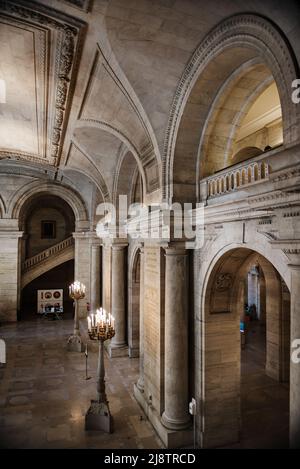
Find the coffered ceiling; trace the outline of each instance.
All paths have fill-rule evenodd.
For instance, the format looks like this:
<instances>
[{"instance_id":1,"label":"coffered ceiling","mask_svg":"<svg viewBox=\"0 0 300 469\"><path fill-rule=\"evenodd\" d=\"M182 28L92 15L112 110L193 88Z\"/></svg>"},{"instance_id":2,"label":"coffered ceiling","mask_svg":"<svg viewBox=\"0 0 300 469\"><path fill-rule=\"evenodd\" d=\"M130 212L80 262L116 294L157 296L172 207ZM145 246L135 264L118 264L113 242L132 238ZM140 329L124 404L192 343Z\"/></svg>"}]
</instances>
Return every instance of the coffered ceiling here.
<instances>
[{"instance_id":1,"label":"coffered ceiling","mask_svg":"<svg viewBox=\"0 0 300 469\"><path fill-rule=\"evenodd\" d=\"M68 107L71 101L75 80L76 63L79 57L79 47L83 34L84 23L71 17L40 6L37 13L35 5L30 2L14 2L0 1L0 77L6 84L6 102L0 105L0 138L1 144L0 157L8 157L57 164L59 160L67 121Z\"/></svg>"}]
</instances>

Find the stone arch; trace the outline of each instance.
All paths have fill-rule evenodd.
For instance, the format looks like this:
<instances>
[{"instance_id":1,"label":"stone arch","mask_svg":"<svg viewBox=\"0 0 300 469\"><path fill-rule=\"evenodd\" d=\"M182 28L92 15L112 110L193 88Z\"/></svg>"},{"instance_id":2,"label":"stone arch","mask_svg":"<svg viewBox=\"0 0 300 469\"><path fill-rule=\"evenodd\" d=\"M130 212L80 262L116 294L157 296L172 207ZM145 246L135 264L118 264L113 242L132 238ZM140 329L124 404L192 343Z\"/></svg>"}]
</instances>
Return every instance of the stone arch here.
<instances>
[{"instance_id":1,"label":"stone arch","mask_svg":"<svg viewBox=\"0 0 300 469\"><path fill-rule=\"evenodd\" d=\"M130 258L128 269L128 335L129 357L135 357L139 356L139 327L140 305L140 246L136 246L133 251Z\"/></svg>"},{"instance_id":2,"label":"stone arch","mask_svg":"<svg viewBox=\"0 0 300 469\"><path fill-rule=\"evenodd\" d=\"M238 163L246 159L258 156L259 155L263 152L262 151L260 148L254 147L244 147L244 148L238 151L233 157L234 162Z\"/></svg>"},{"instance_id":3,"label":"stone arch","mask_svg":"<svg viewBox=\"0 0 300 469\"><path fill-rule=\"evenodd\" d=\"M169 120L164 149L164 164L163 173L166 185L166 197L170 198L196 201L196 185L199 175L197 171L197 159L201 130L204 128L209 110L213 104L216 92L235 70L252 60L257 60L266 65L271 72L279 92L283 116L284 138L284 145L291 145L299 139L299 110L291 99L291 84L297 75L298 69L297 63L286 39L278 28L266 19L260 16L252 14L244 14L230 17L215 27L205 38L195 52L183 74L174 97ZM184 160L185 171L181 171Z\"/></svg>"},{"instance_id":4,"label":"stone arch","mask_svg":"<svg viewBox=\"0 0 300 469\"><path fill-rule=\"evenodd\" d=\"M0 194L0 218L3 218L6 211L6 209L4 201L2 197L1 196Z\"/></svg>"},{"instance_id":5,"label":"stone arch","mask_svg":"<svg viewBox=\"0 0 300 469\"><path fill-rule=\"evenodd\" d=\"M35 181L24 186L18 191L13 196L9 202L8 207L8 212L11 218L18 219L20 224L25 212L31 201L38 196L45 195L53 195L61 198L70 206L74 213L77 229L80 224L89 221L87 209L81 198L73 189L65 187L59 184L46 182Z\"/></svg>"},{"instance_id":6,"label":"stone arch","mask_svg":"<svg viewBox=\"0 0 300 469\"><path fill-rule=\"evenodd\" d=\"M240 440L240 334L239 330L240 310L243 306L242 284L249 269L253 264L258 263L263 270L266 291L267 323L267 340L266 371L267 375L279 381L286 378L281 367L286 366L285 359L282 350L280 323L283 313L289 316L283 320L290 321L290 311L284 310L282 300L282 286L280 274L267 258L247 247L238 246L234 248L227 246L223 251L218 253L211 262L209 271L204 282L202 293L202 330L201 334L203 343L202 370L204 378L201 390L201 398L203 402L203 416L205 423L204 446L223 446ZM289 337L286 344L289 354ZM274 343L274 336L278 337Z\"/></svg>"},{"instance_id":7,"label":"stone arch","mask_svg":"<svg viewBox=\"0 0 300 469\"><path fill-rule=\"evenodd\" d=\"M88 154L76 140L73 135L72 145L86 157L89 161L95 171L96 177L92 175L82 168L72 167L72 170L83 174L89 179L93 182L100 192L104 202L110 202L111 198L110 192L102 175L98 167L94 163ZM66 172L69 170L68 165L63 172Z\"/></svg>"},{"instance_id":8,"label":"stone arch","mask_svg":"<svg viewBox=\"0 0 300 469\"><path fill-rule=\"evenodd\" d=\"M136 181L137 173L142 177L142 175L139 170L136 160L132 154L125 147L124 150L120 156L116 170L114 180L113 198L113 202L117 207L117 199L119 195L127 195L128 199L128 205L131 201L131 197L133 190L133 186ZM144 185L142 181L142 199L144 199Z\"/></svg>"},{"instance_id":9,"label":"stone arch","mask_svg":"<svg viewBox=\"0 0 300 469\"><path fill-rule=\"evenodd\" d=\"M141 157L138 148L134 144L134 143L130 141L126 135L121 132L116 128L105 122L93 119L85 120L82 119L77 122L76 129L82 128L83 127L99 129L109 133L113 135L119 139L133 156L135 160L141 174L143 182L144 187L150 187L145 183L147 182L145 169L141 160ZM156 157L153 151L152 157L155 159ZM147 164L149 164L148 157L147 159Z\"/></svg>"}]
</instances>

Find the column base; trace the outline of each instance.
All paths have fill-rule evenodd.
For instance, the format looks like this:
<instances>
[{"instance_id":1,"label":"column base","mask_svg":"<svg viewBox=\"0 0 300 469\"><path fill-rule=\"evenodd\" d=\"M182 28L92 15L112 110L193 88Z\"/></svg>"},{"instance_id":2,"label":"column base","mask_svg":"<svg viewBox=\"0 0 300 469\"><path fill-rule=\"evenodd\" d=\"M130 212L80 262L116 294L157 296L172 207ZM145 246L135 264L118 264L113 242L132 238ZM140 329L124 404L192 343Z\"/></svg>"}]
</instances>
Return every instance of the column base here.
<instances>
[{"instance_id":1,"label":"column base","mask_svg":"<svg viewBox=\"0 0 300 469\"><path fill-rule=\"evenodd\" d=\"M77 352L83 352L85 348L85 346L80 336L78 335L74 335L73 333L68 339L67 345L67 349L68 351Z\"/></svg>"},{"instance_id":2,"label":"column base","mask_svg":"<svg viewBox=\"0 0 300 469\"><path fill-rule=\"evenodd\" d=\"M162 423L167 429L176 431L179 430L183 430L189 427L191 424L189 417L186 418L188 419L181 421L175 420L168 417L165 412L162 415L161 421Z\"/></svg>"},{"instance_id":3,"label":"column base","mask_svg":"<svg viewBox=\"0 0 300 469\"><path fill-rule=\"evenodd\" d=\"M140 391L137 385L134 385L134 394L135 398L145 413L150 422L166 448L172 449L173 448L179 448L193 445L193 431L191 427L184 430L180 430L176 431L167 429L161 422L161 418L159 414L153 406L147 402L145 398L145 394Z\"/></svg>"},{"instance_id":4,"label":"column base","mask_svg":"<svg viewBox=\"0 0 300 469\"><path fill-rule=\"evenodd\" d=\"M113 433L113 419L111 415L109 410L108 403L100 403L96 400L92 400L91 405L88 410L85 417L85 431L103 431L107 433Z\"/></svg>"},{"instance_id":5,"label":"column base","mask_svg":"<svg viewBox=\"0 0 300 469\"><path fill-rule=\"evenodd\" d=\"M140 392L140 393L144 393L144 380L139 378L136 384L135 385Z\"/></svg>"},{"instance_id":6,"label":"column base","mask_svg":"<svg viewBox=\"0 0 300 469\"><path fill-rule=\"evenodd\" d=\"M115 346L110 342L106 342L108 343L105 343L105 348L110 358L121 357L128 356L128 347L127 345Z\"/></svg>"},{"instance_id":7,"label":"column base","mask_svg":"<svg viewBox=\"0 0 300 469\"><path fill-rule=\"evenodd\" d=\"M128 354L130 358L135 358L139 357L139 347L133 347L129 346L128 349Z\"/></svg>"}]
</instances>

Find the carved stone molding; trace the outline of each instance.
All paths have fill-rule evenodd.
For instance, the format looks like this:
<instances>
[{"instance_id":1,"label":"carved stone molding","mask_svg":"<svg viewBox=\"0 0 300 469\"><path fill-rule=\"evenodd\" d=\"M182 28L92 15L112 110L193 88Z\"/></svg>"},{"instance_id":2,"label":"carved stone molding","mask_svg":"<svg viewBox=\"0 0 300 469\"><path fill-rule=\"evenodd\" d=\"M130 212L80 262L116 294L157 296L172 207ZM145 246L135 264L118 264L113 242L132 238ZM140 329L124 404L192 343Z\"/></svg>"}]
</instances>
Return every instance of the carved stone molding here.
<instances>
[{"instance_id":1,"label":"carved stone molding","mask_svg":"<svg viewBox=\"0 0 300 469\"><path fill-rule=\"evenodd\" d=\"M300 254L300 249L294 248L287 248L283 249L283 252L288 255L295 254Z\"/></svg>"},{"instance_id":2,"label":"carved stone molding","mask_svg":"<svg viewBox=\"0 0 300 469\"><path fill-rule=\"evenodd\" d=\"M220 292L225 291L231 288L232 286L232 275L228 273L222 273L217 275L215 285L215 290Z\"/></svg>"},{"instance_id":3,"label":"carved stone molding","mask_svg":"<svg viewBox=\"0 0 300 469\"><path fill-rule=\"evenodd\" d=\"M275 174L275 177L271 180L274 182L278 182L287 180L300 175L300 168L298 167L296 167L283 172L283 173L277 176Z\"/></svg>"}]
</instances>

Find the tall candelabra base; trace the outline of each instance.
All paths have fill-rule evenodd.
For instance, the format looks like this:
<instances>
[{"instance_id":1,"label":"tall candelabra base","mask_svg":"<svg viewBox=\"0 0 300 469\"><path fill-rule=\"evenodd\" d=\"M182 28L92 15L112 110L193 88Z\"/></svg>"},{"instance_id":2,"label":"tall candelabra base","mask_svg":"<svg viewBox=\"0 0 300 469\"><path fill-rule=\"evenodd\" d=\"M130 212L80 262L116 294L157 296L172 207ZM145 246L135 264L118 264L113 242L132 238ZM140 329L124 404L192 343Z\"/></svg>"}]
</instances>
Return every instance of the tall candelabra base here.
<instances>
[{"instance_id":1,"label":"tall candelabra base","mask_svg":"<svg viewBox=\"0 0 300 469\"><path fill-rule=\"evenodd\" d=\"M113 419L110 413L109 407L107 402L99 402L96 400L92 400L91 405L86 414L85 419L85 430L90 431L88 430L95 431L103 431L107 433L113 433Z\"/></svg>"},{"instance_id":2,"label":"tall candelabra base","mask_svg":"<svg viewBox=\"0 0 300 469\"><path fill-rule=\"evenodd\" d=\"M81 336L73 334L68 339L67 345L67 349L68 351L77 352L83 352L85 349L85 345L82 341Z\"/></svg>"}]
</instances>

